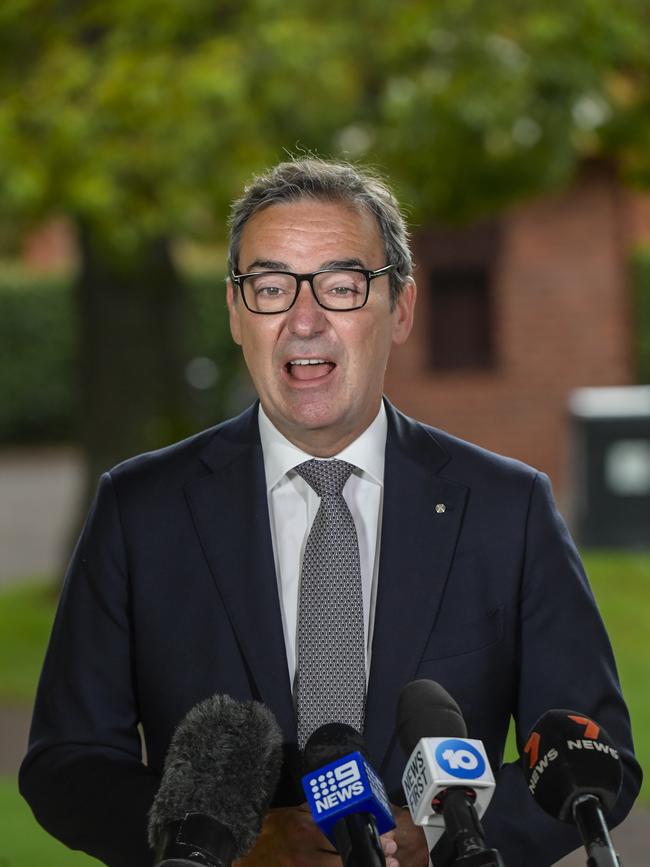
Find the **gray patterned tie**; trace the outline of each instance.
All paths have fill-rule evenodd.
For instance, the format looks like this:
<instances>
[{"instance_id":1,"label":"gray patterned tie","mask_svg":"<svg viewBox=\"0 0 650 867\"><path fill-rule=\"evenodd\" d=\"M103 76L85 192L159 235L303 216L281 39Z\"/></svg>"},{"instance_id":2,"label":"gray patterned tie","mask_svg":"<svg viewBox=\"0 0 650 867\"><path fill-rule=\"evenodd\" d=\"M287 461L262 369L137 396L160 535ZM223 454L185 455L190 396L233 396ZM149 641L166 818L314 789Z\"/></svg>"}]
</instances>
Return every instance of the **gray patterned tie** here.
<instances>
[{"instance_id":1,"label":"gray patterned tie","mask_svg":"<svg viewBox=\"0 0 650 867\"><path fill-rule=\"evenodd\" d=\"M297 690L298 745L302 750L312 732L321 725L330 722L344 722L362 732L364 717L366 677L363 609L358 541L354 521L342 494L343 487L355 468L342 460L310 460L294 468L322 499L307 540L302 564L298 616L298 657Z\"/></svg>"}]
</instances>

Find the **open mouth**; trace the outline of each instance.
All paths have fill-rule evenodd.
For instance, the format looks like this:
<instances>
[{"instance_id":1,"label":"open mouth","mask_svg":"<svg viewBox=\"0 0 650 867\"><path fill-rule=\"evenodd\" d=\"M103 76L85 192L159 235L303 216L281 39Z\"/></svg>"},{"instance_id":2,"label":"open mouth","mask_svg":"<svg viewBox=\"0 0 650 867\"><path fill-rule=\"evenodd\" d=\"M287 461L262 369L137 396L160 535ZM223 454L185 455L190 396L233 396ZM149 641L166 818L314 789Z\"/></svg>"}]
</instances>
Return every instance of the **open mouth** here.
<instances>
[{"instance_id":1,"label":"open mouth","mask_svg":"<svg viewBox=\"0 0 650 867\"><path fill-rule=\"evenodd\" d=\"M332 362L324 359L318 359L314 358L308 359L297 358L290 361L285 365L286 370L293 379L304 381L307 380L312 380L324 377L332 371L336 365Z\"/></svg>"}]
</instances>

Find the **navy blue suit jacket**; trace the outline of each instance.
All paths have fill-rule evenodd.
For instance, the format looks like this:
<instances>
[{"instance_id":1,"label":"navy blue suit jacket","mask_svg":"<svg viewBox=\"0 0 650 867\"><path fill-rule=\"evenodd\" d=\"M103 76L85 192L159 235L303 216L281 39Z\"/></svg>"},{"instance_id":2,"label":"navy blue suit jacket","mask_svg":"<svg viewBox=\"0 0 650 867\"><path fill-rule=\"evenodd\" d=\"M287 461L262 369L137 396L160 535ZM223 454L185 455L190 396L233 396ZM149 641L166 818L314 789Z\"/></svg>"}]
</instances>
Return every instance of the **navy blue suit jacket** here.
<instances>
[{"instance_id":1,"label":"navy blue suit jacket","mask_svg":"<svg viewBox=\"0 0 650 867\"><path fill-rule=\"evenodd\" d=\"M264 702L275 714L286 740L286 763L275 804L299 802L295 756L296 729L279 606L256 410L255 406L237 418L163 450L133 458L104 475L68 573L39 687L28 753L21 770L20 785L41 824L73 848L83 849L114 867L143 867L152 860L145 841L146 819L173 730L191 706L215 692ZM547 478L527 466L493 454L404 417L387 403L388 423L380 564L365 733L369 754L395 803L405 803L400 784L405 758L394 735L396 705L401 688L412 679L426 677L440 682L459 702L471 737L483 740L499 784L484 823L490 844L499 848L508 867L545 867L579 844L573 830L545 816L529 796L519 766L500 766L510 715L515 717L520 745L536 719L548 708L569 707L598 719L620 749L626 774L613 822L627 813L640 784L640 771L633 757L628 715L621 695L609 643L572 541L554 505ZM142 764L139 726L145 739L148 766Z\"/></svg>"}]
</instances>

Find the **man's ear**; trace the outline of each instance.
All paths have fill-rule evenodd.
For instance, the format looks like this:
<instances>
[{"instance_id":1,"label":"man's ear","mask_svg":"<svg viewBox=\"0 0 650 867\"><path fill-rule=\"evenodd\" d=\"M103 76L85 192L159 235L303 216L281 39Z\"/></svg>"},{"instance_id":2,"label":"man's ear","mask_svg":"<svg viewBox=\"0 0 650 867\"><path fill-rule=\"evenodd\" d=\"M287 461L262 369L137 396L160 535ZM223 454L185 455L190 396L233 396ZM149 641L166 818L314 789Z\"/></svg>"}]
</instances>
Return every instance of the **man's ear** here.
<instances>
[{"instance_id":1,"label":"man's ear","mask_svg":"<svg viewBox=\"0 0 650 867\"><path fill-rule=\"evenodd\" d=\"M415 282L412 277L408 277L403 284L402 289L397 299L393 313L393 332L392 339L395 344L403 344L407 339L412 329L414 316L414 311L417 293L417 288Z\"/></svg>"},{"instance_id":2,"label":"man's ear","mask_svg":"<svg viewBox=\"0 0 650 867\"><path fill-rule=\"evenodd\" d=\"M241 332L240 313L241 303L233 286L230 278L226 280L227 294L227 303L229 314L229 322L232 337L235 343L241 346Z\"/></svg>"}]
</instances>

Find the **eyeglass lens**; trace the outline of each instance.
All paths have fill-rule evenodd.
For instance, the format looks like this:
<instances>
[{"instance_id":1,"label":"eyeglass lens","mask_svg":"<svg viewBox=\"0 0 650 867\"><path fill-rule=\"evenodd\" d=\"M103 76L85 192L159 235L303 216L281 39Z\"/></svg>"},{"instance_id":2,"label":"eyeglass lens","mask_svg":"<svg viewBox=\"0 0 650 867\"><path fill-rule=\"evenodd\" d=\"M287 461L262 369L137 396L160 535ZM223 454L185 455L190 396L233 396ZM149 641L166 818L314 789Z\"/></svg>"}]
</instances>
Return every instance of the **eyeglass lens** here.
<instances>
[{"instance_id":1,"label":"eyeglass lens","mask_svg":"<svg viewBox=\"0 0 650 867\"><path fill-rule=\"evenodd\" d=\"M325 308L335 310L350 310L364 305L368 290L368 282L365 273L349 270L319 272L312 278L314 291L319 302ZM257 312L282 312L290 307L298 290L297 280L293 275L279 272L265 272L246 277L242 281L242 288L247 306Z\"/></svg>"}]
</instances>

